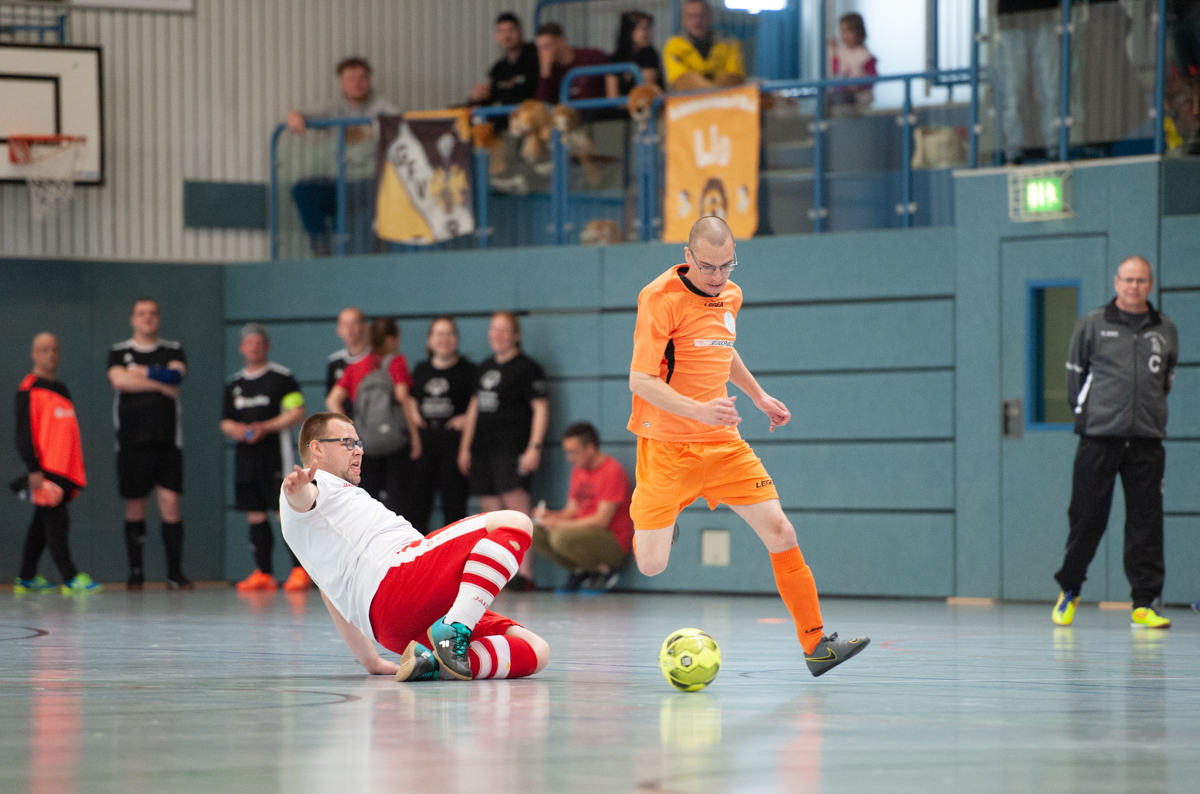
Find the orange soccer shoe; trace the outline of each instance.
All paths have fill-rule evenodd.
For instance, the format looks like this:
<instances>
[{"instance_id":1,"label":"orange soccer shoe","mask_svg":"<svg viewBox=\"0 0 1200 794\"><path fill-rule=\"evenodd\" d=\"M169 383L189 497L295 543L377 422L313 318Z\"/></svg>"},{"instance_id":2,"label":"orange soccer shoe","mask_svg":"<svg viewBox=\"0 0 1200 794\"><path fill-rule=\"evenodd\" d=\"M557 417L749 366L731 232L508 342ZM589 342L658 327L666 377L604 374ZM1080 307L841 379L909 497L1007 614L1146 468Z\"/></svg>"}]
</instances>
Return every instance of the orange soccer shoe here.
<instances>
[{"instance_id":1,"label":"orange soccer shoe","mask_svg":"<svg viewBox=\"0 0 1200 794\"><path fill-rule=\"evenodd\" d=\"M236 585L238 592L267 591L273 591L277 589L278 585L272 576L256 569L253 573Z\"/></svg>"},{"instance_id":2,"label":"orange soccer shoe","mask_svg":"<svg viewBox=\"0 0 1200 794\"><path fill-rule=\"evenodd\" d=\"M300 565L292 568L288 578L283 585L283 590L291 592L306 591L312 588L312 581L304 569Z\"/></svg>"}]
</instances>

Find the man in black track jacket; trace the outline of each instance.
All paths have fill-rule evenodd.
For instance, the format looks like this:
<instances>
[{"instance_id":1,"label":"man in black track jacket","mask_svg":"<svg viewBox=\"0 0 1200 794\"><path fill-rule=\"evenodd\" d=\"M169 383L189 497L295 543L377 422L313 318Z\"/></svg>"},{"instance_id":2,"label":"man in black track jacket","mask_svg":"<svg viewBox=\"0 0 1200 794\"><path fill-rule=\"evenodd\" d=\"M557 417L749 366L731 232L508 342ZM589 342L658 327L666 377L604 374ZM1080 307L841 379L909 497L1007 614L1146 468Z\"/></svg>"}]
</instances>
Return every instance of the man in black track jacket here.
<instances>
[{"instance_id":1,"label":"man in black track jacket","mask_svg":"<svg viewBox=\"0 0 1200 794\"><path fill-rule=\"evenodd\" d=\"M1133 256L1121 262L1114 280L1117 298L1079 318L1072 335L1067 364L1068 395L1075 412L1075 431L1081 436L1074 466L1072 497L1068 513L1070 526L1063 566L1054 576L1063 589L1052 615L1055 624L1070 625L1086 573L1107 525L1116 476L1120 473L1126 501L1124 568L1132 589L1133 625L1166 629L1171 623L1157 614L1154 604L1161 596L1164 578L1162 484L1166 457L1161 440L1166 437L1167 395L1173 383L1178 355L1178 335L1174 323L1146 300L1154 285L1151 266L1143 257Z\"/></svg>"}]
</instances>

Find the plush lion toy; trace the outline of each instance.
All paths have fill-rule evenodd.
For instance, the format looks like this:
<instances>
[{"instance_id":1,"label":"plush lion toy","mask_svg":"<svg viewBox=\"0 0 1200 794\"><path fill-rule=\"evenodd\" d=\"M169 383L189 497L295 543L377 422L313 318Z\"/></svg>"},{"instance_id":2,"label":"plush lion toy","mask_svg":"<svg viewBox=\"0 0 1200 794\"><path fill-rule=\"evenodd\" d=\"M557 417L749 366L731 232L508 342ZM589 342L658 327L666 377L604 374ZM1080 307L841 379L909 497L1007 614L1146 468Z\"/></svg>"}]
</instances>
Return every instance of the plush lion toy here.
<instances>
[{"instance_id":1,"label":"plush lion toy","mask_svg":"<svg viewBox=\"0 0 1200 794\"><path fill-rule=\"evenodd\" d=\"M552 127L551 113L548 104L537 100L530 99L522 101L509 117L509 131L512 135L523 138L521 149L521 157L529 163L535 163L547 157Z\"/></svg>"},{"instance_id":2,"label":"plush lion toy","mask_svg":"<svg viewBox=\"0 0 1200 794\"><path fill-rule=\"evenodd\" d=\"M560 134L561 139L569 154L578 158L583 168L585 179L590 186L597 187L601 182L599 171L593 158L594 144L581 125L581 117L576 109L563 105L557 105L553 111L553 124Z\"/></svg>"},{"instance_id":3,"label":"plush lion toy","mask_svg":"<svg viewBox=\"0 0 1200 794\"><path fill-rule=\"evenodd\" d=\"M628 111L632 119L636 122L639 131L645 130L650 118L654 101L663 92L655 84L645 84L633 87L628 96Z\"/></svg>"}]
</instances>

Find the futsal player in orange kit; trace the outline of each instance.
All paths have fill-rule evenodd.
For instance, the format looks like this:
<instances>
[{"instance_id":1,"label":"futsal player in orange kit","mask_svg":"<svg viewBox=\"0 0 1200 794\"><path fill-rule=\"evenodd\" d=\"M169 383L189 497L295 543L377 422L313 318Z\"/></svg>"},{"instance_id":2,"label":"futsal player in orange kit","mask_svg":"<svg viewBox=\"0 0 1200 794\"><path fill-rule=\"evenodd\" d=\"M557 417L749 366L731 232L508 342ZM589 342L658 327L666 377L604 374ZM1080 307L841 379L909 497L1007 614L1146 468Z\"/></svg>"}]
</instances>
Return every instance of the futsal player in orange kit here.
<instances>
[{"instance_id":1,"label":"futsal player in orange kit","mask_svg":"<svg viewBox=\"0 0 1200 794\"><path fill-rule=\"evenodd\" d=\"M741 290L728 278L736 263L734 238L724 220L711 216L699 219L691 230L683 264L669 269L640 291L630 381L634 404L628 428L638 436L635 488L630 509L635 529L634 550L640 572L651 577L666 569L679 512L701 496L712 509L724 502L750 525L768 549L778 590L794 622L810 672L817 677L866 648L870 638L839 640L836 633L825 636L814 578L798 547L795 531L782 510L776 489L759 458L737 432L741 420L725 383L732 381L770 418L770 431L790 421L789 409L762 389L735 351L736 318L742 303Z\"/></svg>"}]
</instances>

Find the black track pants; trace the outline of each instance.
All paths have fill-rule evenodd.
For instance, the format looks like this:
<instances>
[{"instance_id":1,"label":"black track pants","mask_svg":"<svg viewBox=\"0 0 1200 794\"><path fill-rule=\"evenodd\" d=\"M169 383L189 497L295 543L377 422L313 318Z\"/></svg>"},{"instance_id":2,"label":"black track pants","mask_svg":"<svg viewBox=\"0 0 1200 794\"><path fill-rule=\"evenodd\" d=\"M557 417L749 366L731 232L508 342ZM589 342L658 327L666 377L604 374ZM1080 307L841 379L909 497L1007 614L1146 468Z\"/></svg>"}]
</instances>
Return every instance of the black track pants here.
<instances>
[{"instance_id":1,"label":"black track pants","mask_svg":"<svg viewBox=\"0 0 1200 794\"><path fill-rule=\"evenodd\" d=\"M64 583L69 582L78 572L72 559L68 545L69 517L66 501L54 507L36 507L25 540L23 557L19 576L23 579L33 579L37 574L38 563L44 549L48 547L52 558L58 569Z\"/></svg>"},{"instance_id":2,"label":"black track pants","mask_svg":"<svg viewBox=\"0 0 1200 794\"><path fill-rule=\"evenodd\" d=\"M1074 464L1072 496L1068 513L1070 527L1063 566L1054 576L1063 589L1079 593L1108 521L1116 476L1120 473L1126 504L1124 566L1135 607L1146 606L1161 596L1165 572L1164 556L1162 483L1165 465L1165 450L1158 439L1095 437L1081 437Z\"/></svg>"},{"instance_id":3,"label":"black track pants","mask_svg":"<svg viewBox=\"0 0 1200 794\"><path fill-rule=\"evenodd\" d=\"M412 500L412 515L408 517L418 531L427 534L430 530L428 525L435 493L440 493L443 525L448 525L466 517L468 494L468 482L459 469L457 461L461 433L443 428L426 428L421 431L422 445L422 456L416 463L416 476Z\"/></svg>"}]
</instances>

